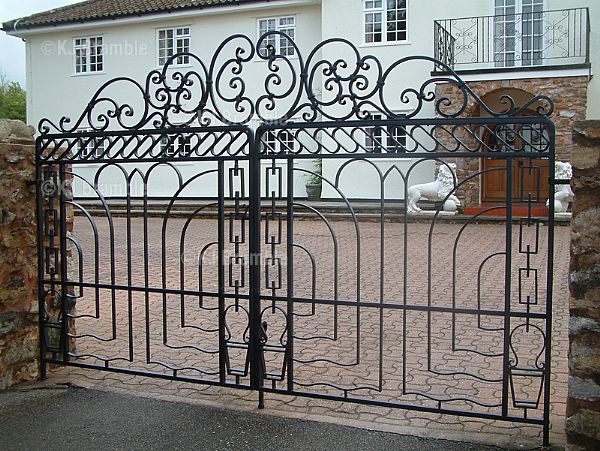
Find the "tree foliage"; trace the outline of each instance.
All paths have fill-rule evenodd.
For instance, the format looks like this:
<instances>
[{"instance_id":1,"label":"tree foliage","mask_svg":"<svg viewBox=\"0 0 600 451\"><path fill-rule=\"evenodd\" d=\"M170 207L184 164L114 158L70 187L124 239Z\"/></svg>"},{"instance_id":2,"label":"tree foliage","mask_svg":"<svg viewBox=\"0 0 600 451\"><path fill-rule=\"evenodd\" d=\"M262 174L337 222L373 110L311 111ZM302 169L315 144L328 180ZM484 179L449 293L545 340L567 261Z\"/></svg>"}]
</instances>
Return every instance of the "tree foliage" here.
<instances>
[{"instance_id":1,"label":"tree foliage","mask_svg":"<svg viewBox=\"0 0 600 451\"><path fill-rule=\"evenodd\" d=\"M11 119L17 119L26 122L26 93L17 82L8 82L3 74L0 72L0 118Z\"/></svg>"}]
</instances>

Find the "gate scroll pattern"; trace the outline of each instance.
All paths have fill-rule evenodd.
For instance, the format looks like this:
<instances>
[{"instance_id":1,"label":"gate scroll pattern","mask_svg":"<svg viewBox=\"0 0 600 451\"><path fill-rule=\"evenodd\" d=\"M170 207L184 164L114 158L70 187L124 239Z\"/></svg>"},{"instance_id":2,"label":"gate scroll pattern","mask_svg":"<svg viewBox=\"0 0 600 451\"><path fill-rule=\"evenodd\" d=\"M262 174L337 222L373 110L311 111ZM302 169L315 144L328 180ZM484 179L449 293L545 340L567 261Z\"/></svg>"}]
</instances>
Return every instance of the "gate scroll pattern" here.
<instances>
[{"instance_id":1,"label":"gate scroll pattern","mask_svg":"<svg viewBox=\"0 0 600 451\"><path fill-rule=\"evenodd\" d=\"M502 112L492 110L444 63L425 56L405 57L386 65L342 39L326 39L305 57L292 40L294 57L278 54L268 37L290 38L273 31L255 42L239 34L224 40L208 62L189 52L192 68L177 67L175 54L162 69L151 71L143 82L121 76L102 85L77 119L41 120L37 142L41 351L42 366L51 363L257 390L261 398L270 392L541 425L544 443L548 443L552 279L553 199L547 215L534 215L534 206L545 201L537 191L516 193L529 212L522 218L513 214L512 179L539 172L539 161L549 160L553 180L554 154L553 102L538 95L522 106L506 95ZM423 173L454 162L491 157L506 160L506 166L490 169L503 173L508 191L505 202L491 207L507 219L499 226L478 225L485 211L454 225L441 221L443 203L432 205L432 215L416 220L403 208L409 186ZM420 86L402 88L402 77L413 65L444 67L450 76L425 80ZM370 176L378 192L365 217L352 193L355 175ZM320 179L331 202L308 202L300 186L307 175ZM459 104L435 95L435 83L453 83L463 95ZM485 169L456 178L451 196L482 176ZM487 247L471 243L476 227L493 227ZM70 209L78 214L74 231L67 230L65 217ZM103 186L108 179L123 189L108 194ZM488 117L467 118L474 104ZM314 170L314 160L322 160L324 172ZM122 103L114 94L129 92ZM520 116L526 109L538 115Z\"/></svg>"}]
</instances>

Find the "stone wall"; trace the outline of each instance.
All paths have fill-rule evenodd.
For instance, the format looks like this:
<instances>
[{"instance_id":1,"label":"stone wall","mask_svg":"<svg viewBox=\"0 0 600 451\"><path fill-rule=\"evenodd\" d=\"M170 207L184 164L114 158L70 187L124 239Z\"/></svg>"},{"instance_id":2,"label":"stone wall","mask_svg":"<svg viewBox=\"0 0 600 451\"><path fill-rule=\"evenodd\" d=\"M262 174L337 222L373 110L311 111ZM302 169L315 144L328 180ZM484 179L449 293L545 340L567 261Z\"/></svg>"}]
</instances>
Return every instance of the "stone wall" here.
<instances>
[{"instance_id":1,"label":"stone wall","mask_svg":"<svg viewBox=\"0 0 600 451\"><path fill-rule=\"evenodd\" d=\"M554 102L555 111L551 119L554 121L556 129L556 152L557 160L570 162L573 146L572 130L575 122L584 120L586 111L588 78L581 76L576 77L563 77L532 79L493 80L488 81L468 82L468 86L481 98L489 94L505 89L521 90L533 95L546 95ZM475 178L459 192L459 196L466 206L479 204L480 198L480 188L479 179ZM463 101L463 93L453 84L441 83L436 86L436 97L448 97L456 105L461 105ZM473 159L458 159L457 164L457 176L462 180L468 175L480 171L480 161ZM465 113L465 117L480 117L480 112L478 107L471 98Z\"/></svg>"},{"instance_id":2,"label":"stone wall","mask_svg":"<svg viewBox=\"0 0 600 451\"><path fill-rule=\"evenodd\" d=\"M569 450L600 449L600 121L587 121L575 123L573 136L576 144L572 154L573 174L572 184L575 195L573 209L570 274L569 280L571 293L569 335L570 344L569 357L569 389L566 427Z\"/></svg>"},{"instance_id":3,"label":"stone wall","mask_svg":"<svg viewBox=\"0 0 600 451\"><path fill-rule=\"evenodd\" d=\"M18 121L0 120L0 390L16 383L33 379L38 375L38 343L37 260L35 206L35 146L32 138L33 130Z\"/></svg>"}]
</instances>

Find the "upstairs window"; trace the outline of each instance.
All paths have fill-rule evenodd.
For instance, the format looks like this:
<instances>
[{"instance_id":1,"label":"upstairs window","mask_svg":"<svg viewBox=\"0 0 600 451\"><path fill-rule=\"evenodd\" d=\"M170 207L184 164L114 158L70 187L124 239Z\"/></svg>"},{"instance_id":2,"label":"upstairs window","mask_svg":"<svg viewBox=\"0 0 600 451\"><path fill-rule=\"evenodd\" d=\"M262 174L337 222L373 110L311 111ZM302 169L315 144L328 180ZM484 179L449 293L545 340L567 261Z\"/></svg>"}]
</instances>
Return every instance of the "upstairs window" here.
<instances>
[{"instance_id":1,"label":"upstairs window","mask_svg":"<svg viewBox=\"0 0 600 451\"><path fill-rule=\"evenodd\" d=\"M103 58L103 38L99 36L94 37L82 37L74 39L74 58L75 74L96 73L104 71Z\"/></svg>"},{"instance_id":2,"label":"upstairs window","mask_svg":"<svg viewBox=\"0 0 600 451\"><path fill-rule=\"evenodd\" d=\"M369 127L365 129L365 147L368 153L398 153L406 150L407 137L405 128L400 126L377 126L373 127ZM374 120L382 120L383 118L381 114L371 114L369 119Z\"/></svg>"},{"instance_id":3,"label":"upstairs window","mask_svg":"<svg viewBox=\"0 0 600 451\"><path fill-rule=\"evenodd\" d=\"M169 58L178 53L190 52L190 40L191 38L190 27L177 27L175 28L167 28L158 30L158 65L161 66L165 65ZM189 59L189 55L184 55L177 57L173 64L176 65L187 65L190 63Z\"/></svg>"},{"instance_id":4,"label":"upstairs window","mask_svg":"<svg viewBox=\"0 0 600 451\"><path fill-rule=\"evenodd\" d=\"M288 36L288 38L280 35L270 35L264 42L259 51L261 55L266 56L268 55L267 46L273 46L276 54L284 56L295 56L295 49L291 42L295 40L295 16L286 16L284 17L266 18L258 20L258 26L259 38L268 32L275 31L280 32Z\"/></svg>"},{"instance_id":5,"label":"upstairs window","mask_svg":"<svg viewBox=\"0 0 600 451\"><path fill-rule=\"evenodd\" d=\"M544 51L544 34L545 30L544 19L544 0L494 0L493 34L493 40L494 62L496 67L504 67L541 65Z\"/></svg>"},{"instance_id":6,"label":"upstairs window","mask_svg":"<svg viewBox=\"0 0 600 451\"><path fill-rule=\"evenodd\" d=\"M407 0L364 0L364 29L365 43L377 43L407 41Z\"/></svg>"}]
</instances>

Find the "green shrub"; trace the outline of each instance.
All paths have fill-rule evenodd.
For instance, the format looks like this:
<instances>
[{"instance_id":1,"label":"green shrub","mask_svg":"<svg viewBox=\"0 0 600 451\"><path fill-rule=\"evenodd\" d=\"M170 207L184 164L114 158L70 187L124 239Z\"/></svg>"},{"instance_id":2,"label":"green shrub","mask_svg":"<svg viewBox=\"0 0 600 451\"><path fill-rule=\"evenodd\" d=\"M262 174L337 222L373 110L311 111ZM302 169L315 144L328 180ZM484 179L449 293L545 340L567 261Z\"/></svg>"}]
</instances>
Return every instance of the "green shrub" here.
<instances>
[{"instance_id":1,"label":"green shrub","mask_svg":"<svg viewBox=\"0 0 600 451\"><path fill-rule=\"evenodd\" d=\"M314 166L312 172L314 172L314 174L308 174L307 177L307 183L317 185L322 184L322 178L320 177L322 174L322 159L316 159L318 160L314 160Z\"/></svg>"}]
</instances>

